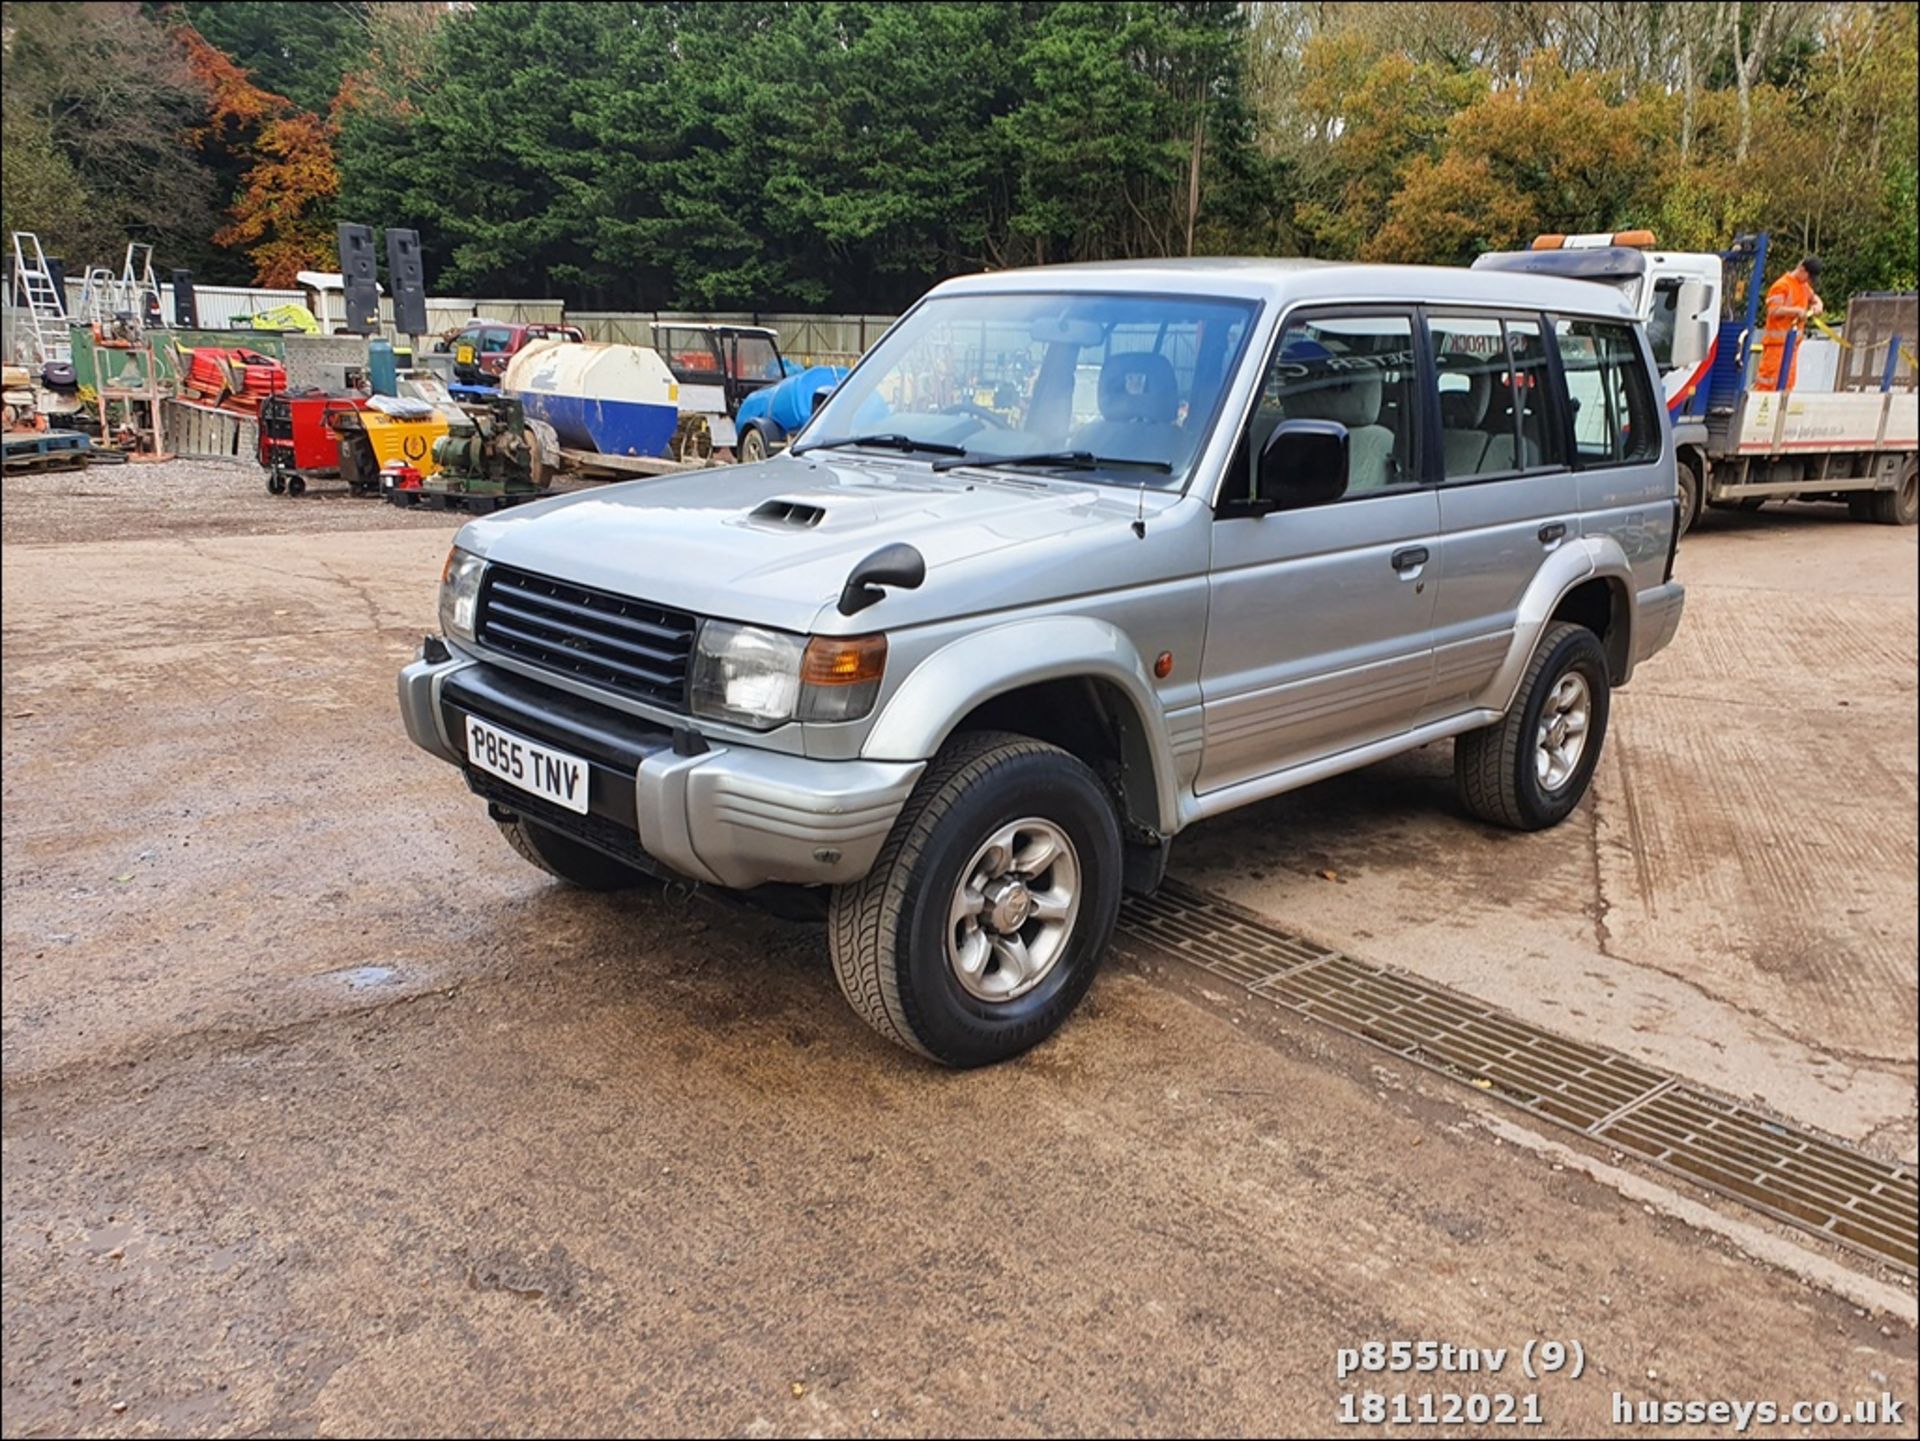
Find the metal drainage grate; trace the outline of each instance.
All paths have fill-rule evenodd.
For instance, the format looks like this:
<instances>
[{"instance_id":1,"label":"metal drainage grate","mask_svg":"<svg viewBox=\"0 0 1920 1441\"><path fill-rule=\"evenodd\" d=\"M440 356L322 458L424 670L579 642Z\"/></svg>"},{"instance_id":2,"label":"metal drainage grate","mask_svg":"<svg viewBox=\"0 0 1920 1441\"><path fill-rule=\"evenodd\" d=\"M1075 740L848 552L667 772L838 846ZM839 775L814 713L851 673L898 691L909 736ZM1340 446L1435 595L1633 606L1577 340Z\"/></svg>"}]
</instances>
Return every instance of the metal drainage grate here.
<instances>
[{"instance_id":1,"label":"metal drainage grate","mask_svg":"<svg viewBox=\"0 0 1920 1441\"><path fill-rule=\"evenodd\" d=\"M1172 954L1257 994L1423 1066L1474 1082L1546 1120L1604 1141L1780 1220L1850 1246L1913 1273L1920 1258L1920 1196L1913 1171L1789 1127L1757 1111L1711 1094L1615 1052L1556 1036L1484 1004L1295 936L1239 906L1169 881L1153 898L1130 898L1123 910L1118 931L1123 939Z\"/></svg>"}]
</instances>

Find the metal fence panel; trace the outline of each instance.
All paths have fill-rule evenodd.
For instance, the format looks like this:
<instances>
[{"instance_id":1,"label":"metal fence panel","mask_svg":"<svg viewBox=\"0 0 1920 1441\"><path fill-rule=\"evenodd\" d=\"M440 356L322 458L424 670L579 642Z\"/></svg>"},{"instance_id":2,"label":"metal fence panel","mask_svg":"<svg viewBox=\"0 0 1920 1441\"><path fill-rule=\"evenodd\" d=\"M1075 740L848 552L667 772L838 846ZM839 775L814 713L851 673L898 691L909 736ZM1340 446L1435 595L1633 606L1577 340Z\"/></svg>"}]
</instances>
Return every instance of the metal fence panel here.
<instances>
[{"instance_id":1,"label":"metal fence panel","mask_svg":"<svg viewBox=\"0 0 1920 1441\"><path fill-rule=\"evenodd\" d=\"M430 297L427 302L428 334L436 336L458 329L475 316L510 324L565 323L577 324L591 341L650 346L655 322L725 323L768 326L778 331L783 354L802 364L851 364L877 341L896 317L885 315L776 313L772 312L568 312L558 299ZM305 304L305 291L201 285L195 287L201 325L204 330L227 330L235 319L287 303ZM5 354L14 356L26 329L16 324L13 306L5 311ZM69 313L78 317L83 282L69 278L67 285ZM164 317L172 319L172 288L167 282L160 286ZM391 333L392 301L383 295L380 307L382 325Z\"/></svg>"},{"instance_id":2,"label":"metal fence panel","mask_svg":"<svg viewBox=\"0 0 1920 1441\"><path fill-rule=\"evenodd\" d=\"M591 341L649 346L654 323L736 324L766 326L778 331L782 354L802 364L851 364L877 341L897 317L882 315L828 315L758 312L569 312L568 321L579 326Z\"/></svg>"}]
</instances>

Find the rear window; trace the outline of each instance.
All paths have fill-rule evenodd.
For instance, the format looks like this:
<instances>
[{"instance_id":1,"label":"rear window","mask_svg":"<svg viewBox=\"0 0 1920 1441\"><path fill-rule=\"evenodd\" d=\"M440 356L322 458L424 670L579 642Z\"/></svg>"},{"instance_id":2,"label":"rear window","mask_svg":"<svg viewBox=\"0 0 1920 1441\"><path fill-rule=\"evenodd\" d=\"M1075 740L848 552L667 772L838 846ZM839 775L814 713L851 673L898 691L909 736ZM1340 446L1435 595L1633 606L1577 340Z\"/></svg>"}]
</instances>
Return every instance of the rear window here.
<instances>
[{"instance_id":1,"label":"rear window","mask_svg":"<svg viewBox=\"0 0 1920 1441\"><path fill-rule=\"evenodd\" d=\"M1657 459L1661 446L1660 423L1652 389L1633 330L1628 325L1599 321L1561 319L1555 323L1555 337L1565 377L1572 414L1576 462L1583 468L1640 463Z\"/></svg>"}]
</instances>

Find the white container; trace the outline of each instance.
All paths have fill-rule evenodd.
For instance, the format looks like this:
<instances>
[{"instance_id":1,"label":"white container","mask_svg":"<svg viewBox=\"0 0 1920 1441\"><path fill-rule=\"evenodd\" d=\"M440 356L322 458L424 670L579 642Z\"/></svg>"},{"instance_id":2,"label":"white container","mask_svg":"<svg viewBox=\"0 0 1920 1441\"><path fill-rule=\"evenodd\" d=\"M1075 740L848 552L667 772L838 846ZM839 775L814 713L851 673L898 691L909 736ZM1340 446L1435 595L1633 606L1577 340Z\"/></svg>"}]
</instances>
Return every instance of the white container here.
<instances>
[{"instance_id":1,"label":"white container","mask_svg":"<svg viewBox=\"0 0 1920 1441\"><path fill-rule=\"evenodd\" d=\"M635 345L586 343L547 339L530 343L510 360L501 380L502 391L519 398L526 413L551 425L564 446L611 455L664 456L678 422L678 385L654 349Z\"/></svg>"}]
</instances>

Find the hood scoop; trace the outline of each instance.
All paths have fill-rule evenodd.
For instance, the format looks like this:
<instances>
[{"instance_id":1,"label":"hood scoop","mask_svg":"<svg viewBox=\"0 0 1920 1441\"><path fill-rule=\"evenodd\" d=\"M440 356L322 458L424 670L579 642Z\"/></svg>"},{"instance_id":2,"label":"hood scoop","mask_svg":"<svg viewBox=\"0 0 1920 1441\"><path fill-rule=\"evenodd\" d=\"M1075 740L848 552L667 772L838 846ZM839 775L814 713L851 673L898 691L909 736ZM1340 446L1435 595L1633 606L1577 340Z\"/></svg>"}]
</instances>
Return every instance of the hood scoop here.
<instances>
[{"instance_id":1,"label":"hood scoop","mask_svg":"<svg viewBox=\"0 0 1920 1441\"><path fill-rule=\"evenodd\" d=\"M816 527L825 519L826 511L821 505L806 500L776 497L766 500L749 512L748 519L756 524L784 529L806 530Z\"/></svg>"}]
</instances>

